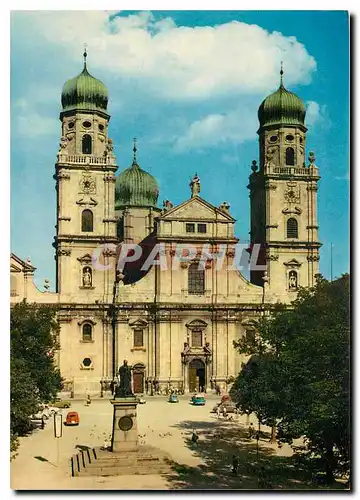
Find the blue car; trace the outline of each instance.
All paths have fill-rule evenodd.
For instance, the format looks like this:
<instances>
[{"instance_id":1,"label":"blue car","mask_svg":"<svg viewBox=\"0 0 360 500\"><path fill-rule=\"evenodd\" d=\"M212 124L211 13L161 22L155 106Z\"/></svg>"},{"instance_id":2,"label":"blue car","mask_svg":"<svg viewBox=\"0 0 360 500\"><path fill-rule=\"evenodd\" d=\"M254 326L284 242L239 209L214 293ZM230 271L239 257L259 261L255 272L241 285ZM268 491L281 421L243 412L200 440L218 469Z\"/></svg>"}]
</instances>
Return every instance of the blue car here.
<instances>
[{"instance_id":1,"label":"blue car","mask_svg":"<svg viewBox=\"0 0 360 500\"><path fill-rule=\"evenodd\" d=\"M168 401L168 402L173 403L178 403L179 401L177 394L170 394Z\"/></svg>"},{"instance_id":2,"label":"blue car","mask_svg":"<svg viewBox=\"0 0 360 500\"><path fill-rule=\"evenodd\" d=\"M206 402L205 398L203 396L195 395L191 398L191 403L195 406L204 406Z\"/></svg>"}]
</instances>

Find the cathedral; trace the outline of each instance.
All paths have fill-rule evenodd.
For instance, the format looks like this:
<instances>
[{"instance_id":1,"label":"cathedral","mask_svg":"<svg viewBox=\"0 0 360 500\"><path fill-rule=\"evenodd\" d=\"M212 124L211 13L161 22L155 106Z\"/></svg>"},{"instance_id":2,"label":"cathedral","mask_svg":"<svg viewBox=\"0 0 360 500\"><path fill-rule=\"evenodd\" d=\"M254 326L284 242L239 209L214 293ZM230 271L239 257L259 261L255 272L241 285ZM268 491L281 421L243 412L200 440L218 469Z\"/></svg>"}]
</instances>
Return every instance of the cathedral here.
<instances>
[{"instance_id":1,"label":"cathedral","mask_svg":"<svg viewBox=\"0 0 360 500\"><path fill-rule=\"evenodd\" d=\"M140 394L172 388L183 392L208 391L217 386L226 390L239 372L244 360L233 347L233 342L244 336L254 336L254 321L279 301L289 303L295 298L299 287L313 286L318 269L320 244L318 234L316 203L319 175L314 153L306 154L305 106L301 99L284 87L282 69L279 88L262 102L258 110L259 159L252 162L248 186L250 197L250 243L246 253L256 265L250 266L250 281L242 275L237 264L239 243L234 231L235 217L226 201L217 207L201 197L201 180L195 172L189 187L189 198L175 207L168 199L159 207L159 190L157 180L139 165L135 140L132 165L119 173L112 141L109 137L108 91L105 85L88 72L86 51L82 73L64 83L61 96L60 129L60 148L56 158L54 178L57 198L56 233L53 244L56 254L56 292L51 292L47 281L42 292L34 284L35 266L11 253L11 306L21 301L57 305L60 328L57 360L64 382L64 395L102 395L109 390L124 359L133 367L133 392Z\"/></svg>"}]
</instances>

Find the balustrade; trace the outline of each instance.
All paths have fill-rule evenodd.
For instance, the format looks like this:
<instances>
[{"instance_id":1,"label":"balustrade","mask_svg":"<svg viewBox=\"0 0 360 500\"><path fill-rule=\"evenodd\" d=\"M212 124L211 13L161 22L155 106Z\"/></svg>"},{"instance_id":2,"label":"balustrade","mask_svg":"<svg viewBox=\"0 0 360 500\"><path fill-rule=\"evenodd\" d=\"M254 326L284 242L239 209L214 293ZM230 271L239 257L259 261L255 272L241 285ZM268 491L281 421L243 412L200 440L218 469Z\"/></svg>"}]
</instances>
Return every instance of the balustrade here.
<instances>
[{"instance_id":1,"label":"balustrade","mask_svg":"<svg viewBox=\"0 0 360 500\"><path fill-rule=\"evenodd\" d=\"M101 165L115 165L115 157L100 157L89 155L69 155L59 154L57 163L73 163L78 164Z\"/></svg>"}]
</instances>

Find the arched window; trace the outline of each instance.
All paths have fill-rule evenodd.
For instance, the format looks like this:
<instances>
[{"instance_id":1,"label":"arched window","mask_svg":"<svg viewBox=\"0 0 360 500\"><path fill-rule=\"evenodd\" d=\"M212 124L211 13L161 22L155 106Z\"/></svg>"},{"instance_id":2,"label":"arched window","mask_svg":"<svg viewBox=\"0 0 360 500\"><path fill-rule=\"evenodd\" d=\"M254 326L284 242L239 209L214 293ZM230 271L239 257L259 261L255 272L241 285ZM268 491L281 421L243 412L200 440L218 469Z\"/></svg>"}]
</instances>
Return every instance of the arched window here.
<instances>
[{"instance_id":1,"label":"arched window","mask_svg":"<svg viewBox=\"0 0 360 500\"><path fill-rule=\"evenodd\" d=\"M296 219L294 218L289 218L287 221L287 238L298 238L298 223Z\"/></svg>"},{"instance_id":2,"label":"arched window","mask_svg":"<svg viewBox=\"0 0 360 500\"><path fill-rule=\"evenodd\" d=\"M293 148L292 147L288 147L287 149L286 147L286 165L293 166L295 165L295 153Z\"/></svg>"},{"instance_id":3,"label":"arched window","mask_svg":"<svg viewBox=\"0 0 360 500\"><path fill-rule=\"evenodd\" d=\"M82 231L85 232L93 232L93 214L91 210L87 209L82 212Z\"/></svg>"},{"instance_id":4,"label":"arched window","mask_svg":"<svg viewBox=\"0 0 360 500\"><path fill-rule=\"evenodd\" d=\"M85 154L92 154L92 139L90 135L89 134L85 134L82 139L82 153Z\"/></svg>"},{"instance_id":5,"label":"arched window","mask_svg":"<svg viewBox=\"0 0 360 500\"><path fill-rule=\"evenodd\" d=\"M201 295L205 293L205 271L199 267L199 263L194 263L189 266L188 273L188 293L191 294L201 294Z\"/></svg>"},{"instance_id":6,"label":"arched window","mask_svg":"<svg viewBox=\"0 0 360 500\"><path fill-rule=\"evenodd\" d=\"M84 323L82 327L82 338L83 342L91 342L92 340L92 325L88 323Z\"/></svg>"}]
</instances>

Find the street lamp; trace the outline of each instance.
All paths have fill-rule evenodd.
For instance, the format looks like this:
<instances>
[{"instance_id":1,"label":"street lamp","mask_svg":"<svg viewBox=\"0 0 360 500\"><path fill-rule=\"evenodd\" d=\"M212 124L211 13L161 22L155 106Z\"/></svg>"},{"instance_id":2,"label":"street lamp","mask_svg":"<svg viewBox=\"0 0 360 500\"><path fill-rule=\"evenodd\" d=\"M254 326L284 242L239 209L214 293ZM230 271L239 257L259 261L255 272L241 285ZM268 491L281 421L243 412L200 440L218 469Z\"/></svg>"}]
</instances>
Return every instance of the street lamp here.
<instances>
[{"instance_id":1,"label":"street lamp","mask_svg":"<svg viewBox=\"0 0 360 500\"><path fill-rule=\"evenodd\" d=\"M116 305L117 287L119 282L123 280L124 276L120 271L116 271L115 278L113 286L113 292L112 303L109 308L109 315L111 316L112 334L112 374L113 382L115 382L116 376L116 326L117 314Z\"/></svg>"}]
</instances>

